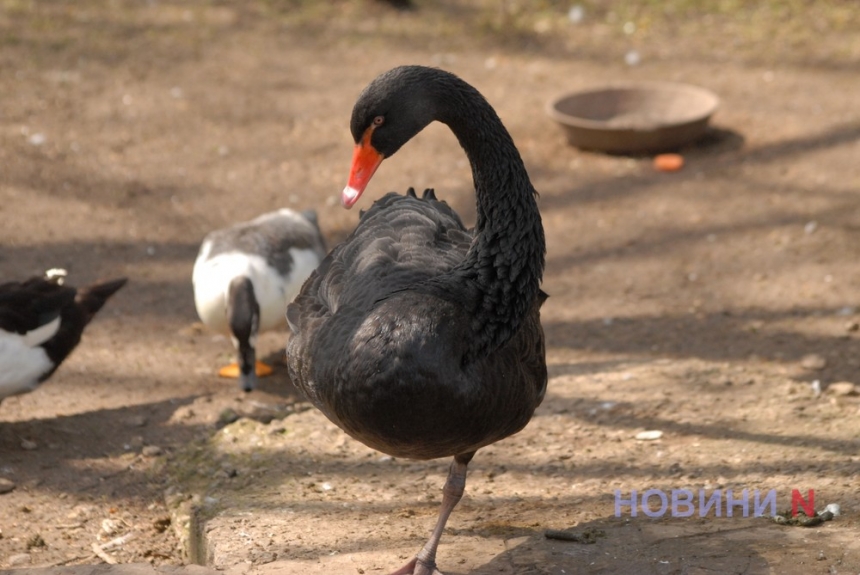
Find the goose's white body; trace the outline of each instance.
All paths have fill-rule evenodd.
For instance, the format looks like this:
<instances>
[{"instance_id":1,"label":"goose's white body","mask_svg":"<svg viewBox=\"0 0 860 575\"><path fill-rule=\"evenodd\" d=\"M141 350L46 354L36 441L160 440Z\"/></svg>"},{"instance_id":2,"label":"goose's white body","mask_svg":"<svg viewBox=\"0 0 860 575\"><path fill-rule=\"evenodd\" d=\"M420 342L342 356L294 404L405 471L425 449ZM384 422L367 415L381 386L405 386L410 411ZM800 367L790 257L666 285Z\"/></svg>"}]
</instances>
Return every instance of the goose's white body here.
<instances>
[{"instance_id":1,"label":"goose's white body","mask_svg":"<svg viewBox=\"0 0 860 575\"><path fill-rule=\"evenodd\" d=\"M319 264L321 257L312 250L291 248L289 252L294 262L294 269L284 277L275 269L267 264L265 259L258 255L239 252L223 253L209 259L208 254L211 249L211 242L204 242L194 267L193 276L196 309L201 321L212 329L227 333L229 329L226 313L228 288L234 278L244 276L250 279L260 306L260 331L270 330L286 325L285 314L286 307L297 295L304 281Z\"/></svg>"},{"instance_id":2,"label":"goose's white body","mask_svg":"<svg viewBox=\"0 0 860 575\"><path fill-rule=\"evenodd\" d=\"M193 270L193 281L196 309L201 320L211 329L226 333L230 332L226 311L229 287L233 278L246 277L252 282L255 296L260 307L259 330L264 331L286 325L285 314L286 307L298 293L304 282L325 255L324 243L315 222L306 215L287 209L282 209L207 235L203 242ZM240 233L246 235L261 234L268 227L267 235L255 244L252 249L236 240ZM275 259L290 261L289 270L280 269L272 263ZM304 247L289 246L292 239Z\"/></svg>"},{"instance_id":3,"label":"goose's white body","mask_svg":"<svg viewBox=\"0 0 860 575\"><path fill-rule=\"evenodd\" d=\"M3 368L0 372L0 400L7 397L32 391L39 385L40 378L52 369L53 365L46 352L40 345L55 335L60 328L60 318L58 317L52 321L23 335L0 330L0 364Z\"/></svg>"}]
</instances>

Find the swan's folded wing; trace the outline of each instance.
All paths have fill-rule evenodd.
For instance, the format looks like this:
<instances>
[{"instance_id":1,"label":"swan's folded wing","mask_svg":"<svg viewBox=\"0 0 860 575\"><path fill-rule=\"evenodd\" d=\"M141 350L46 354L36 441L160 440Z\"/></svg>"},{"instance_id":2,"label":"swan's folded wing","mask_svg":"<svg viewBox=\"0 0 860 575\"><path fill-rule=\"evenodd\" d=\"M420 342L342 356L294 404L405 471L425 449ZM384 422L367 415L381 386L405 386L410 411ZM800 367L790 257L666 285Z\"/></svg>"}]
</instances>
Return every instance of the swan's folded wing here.
<instances>
[{"instance_id":1,"label":"swan's folded wing","mask_svg":"<svg viewBox=\"0 0 860 575\"><path fill-rule=\"evenodd\" d=\"M332 316L345 307L355 310L369 311L384 297L449 271L462 261L472 242L472 236L452 209L443 202L431 198L419 199L413 195L390 193L376 201L371 208L362 214L358 225L347 240L333 249L307 281L299 295L287 308L287 319L293 333L306 333L317 319Z\"/></svg>"}]
</instances>

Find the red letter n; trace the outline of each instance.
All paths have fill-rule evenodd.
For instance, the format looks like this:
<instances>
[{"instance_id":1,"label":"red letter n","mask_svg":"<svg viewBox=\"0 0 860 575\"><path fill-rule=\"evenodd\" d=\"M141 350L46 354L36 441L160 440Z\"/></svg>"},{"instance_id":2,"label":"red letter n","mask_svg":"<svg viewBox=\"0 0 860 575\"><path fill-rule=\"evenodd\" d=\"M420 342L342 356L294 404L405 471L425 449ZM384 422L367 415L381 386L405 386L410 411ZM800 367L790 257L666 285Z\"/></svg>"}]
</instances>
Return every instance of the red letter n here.
<instances>
[{"instance_id":1,"label":"red letter n","mask_svg":"<svg viewBox=\"0 0 860 575\"><path fill-rule=\"evenodd\" d=\"M798 505L800 505L807 517L812 517L815 515L814 502L814 490L810 489L807 493L807 500L804 500L798 489L792 489L792 517L796 517L798 513Z\"/></svg>"}]
</instances>

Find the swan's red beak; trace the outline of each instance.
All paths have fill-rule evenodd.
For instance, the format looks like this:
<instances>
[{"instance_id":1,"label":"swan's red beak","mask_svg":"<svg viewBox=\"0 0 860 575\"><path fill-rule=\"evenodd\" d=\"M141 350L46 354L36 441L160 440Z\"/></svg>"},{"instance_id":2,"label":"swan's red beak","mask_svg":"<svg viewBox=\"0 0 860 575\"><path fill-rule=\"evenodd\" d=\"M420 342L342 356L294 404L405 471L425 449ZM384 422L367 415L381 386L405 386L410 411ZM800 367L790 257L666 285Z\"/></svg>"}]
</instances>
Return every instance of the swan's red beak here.
<instances>
[{"instance_id":1,"label":"swan's red beak","mask_svg":"<svg viewBox=\"0 0 860 575\"><path fill-rule=\"evenodd\" d=\"M358 200L375 172L384 158L373 146L370 142L370 137L372 133L372 127L365 134L360 143L355 145L351 168L348 182L342 193L342 205L349 210Z\"/></svg>"}]
</instances>

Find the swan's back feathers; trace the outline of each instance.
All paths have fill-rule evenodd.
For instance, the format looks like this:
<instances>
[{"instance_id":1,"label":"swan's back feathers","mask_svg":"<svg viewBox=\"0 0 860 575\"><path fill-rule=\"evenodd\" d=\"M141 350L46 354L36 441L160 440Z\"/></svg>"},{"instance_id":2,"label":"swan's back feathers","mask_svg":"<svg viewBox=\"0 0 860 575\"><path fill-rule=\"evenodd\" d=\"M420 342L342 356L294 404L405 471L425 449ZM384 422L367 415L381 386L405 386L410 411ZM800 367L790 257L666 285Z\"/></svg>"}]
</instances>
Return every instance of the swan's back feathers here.
<instances>
[{"instance_id":1,"label":"swan's back feathers","mask_svg":"<svg viewBox=\"0 0 860 575\"><path fill-rule=\"evenodd\" d=\"M343 305L367 312L381 298L451 270L461 261L472 242L472 236L455 212L445 203L434 199L418 199L413 192L405 196L392 192L376 201L361 217L359 224L351 236L328 255L309 279L305 288L288 310L291 326L301 331L301 321L296 314L298 309L308 304L305 300L317 298L329 313L334 313ZM320 308L312 313L320 313Z\"/></svg>"}]
</instances>

